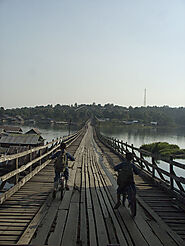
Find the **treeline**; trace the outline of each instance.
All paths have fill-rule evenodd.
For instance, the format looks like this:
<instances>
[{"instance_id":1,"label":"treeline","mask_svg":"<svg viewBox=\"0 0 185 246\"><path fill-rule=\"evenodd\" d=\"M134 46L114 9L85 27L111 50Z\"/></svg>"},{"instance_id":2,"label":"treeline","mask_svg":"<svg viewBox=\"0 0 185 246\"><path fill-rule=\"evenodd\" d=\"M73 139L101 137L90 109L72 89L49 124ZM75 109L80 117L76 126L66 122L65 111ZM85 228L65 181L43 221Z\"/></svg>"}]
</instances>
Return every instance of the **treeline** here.
<instances>
[{"instance_id":1,"label":"treeline","mask_svg":"<svg viewBox=\"0 0 185 246\"><path fill-rule=\"evenodd\" d=\"M185 107L175 108L166 106L160 107L155 106L153 107L126 107L110 104L106 104L103 106L100 104L96 104L94 103L89 105L85 104L77 105L77 102L73 105L62 105L58 104L54 106L52 105L31 107L27 107L11 109L4 109L2 106L0 109L0 120L7 116L10 117L21 116L24 120L28 120L32 119L36 121L43 120L66 121L79 122L83 122L92 117L96 117L99 119L108 121L109 120L119 122L132 121L136 121L140 124L147 124L151 122L156 122L160 126L185 126Z\"/></svg>"}]
</instances>

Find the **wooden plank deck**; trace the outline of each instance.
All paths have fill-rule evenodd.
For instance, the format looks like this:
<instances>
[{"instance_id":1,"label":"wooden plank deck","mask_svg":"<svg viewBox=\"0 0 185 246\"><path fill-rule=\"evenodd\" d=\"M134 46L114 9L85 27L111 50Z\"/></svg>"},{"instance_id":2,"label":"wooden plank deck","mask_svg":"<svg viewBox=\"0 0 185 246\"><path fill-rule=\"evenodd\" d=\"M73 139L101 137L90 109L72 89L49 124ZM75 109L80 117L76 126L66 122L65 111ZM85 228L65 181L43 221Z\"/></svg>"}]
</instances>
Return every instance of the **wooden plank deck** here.
<instances>
[{"instance_id":1,"label":"wooden plank deck","mask_svg":"<svg viewBox=\"0 0 185 246\"><path fill-rule=\"evenodd\" d=\"M138 205L138 213L134 221L131 217L127 207L121 207L117 210L113 210L116 200L116 182L114 174L104 155L93 139L92 134L92 129L90 128L83 140L76 154L75 166L71 173L70 184L70 191L66 191L63 200L56 199L60 205L58 209L54 228L49 232L45 241L40 241L41 235L46 234L43 225L38 227L37 233L31 243L35 245L43 244L54 245L107 245L111 244L118 245L166 245L183 245L183 240L160 221L153 217L153 212L147 210L143 207L143 203ZM45 221L49 217L51 213L47 213Z\"/></svg>"},{"instance_id":2,"label":"wooden plank deck","mask_svg":"<svg viewBox=\"0 0 185 246\"><path fill-rule=\"evenodd\" d=\"M179 230L179 225L173 221L169 214L174 212L170 206L171 199L166 193L160 192L140 177L135 180L138 186L138 198L137 215L135 219L131 218L130 213L127 207L120 206L118 210L113 209L116 202L116 183L115 174L107 160L113 160L119 162L119 158L112 155L111 159L105 156L101 149L94 140L92 128L89 126L88 130L75 154L76 161L70 171L70 178L69 182L70 190L65 192L62 202L57 194L56 200L52 200L50 192L52 191L54 171L51 165L46 166L40 173L33 178L0 207L0 245L7 244L56 245L87 245L100 246L115 245L160 246L185 245L183 239L163 221L159 215L149 206L144 198L145 197L149 200L149 204L153 204L159 212L164 214L170 210L166 217ZM164 204L161 208L154 194L159 193L160 200L164 200ZM184 211L179 211L184 215ZM184 219L182 219L182 224L184 223ZM69 149L69 152L74 152Z\"/></svg>"}]
</instances>

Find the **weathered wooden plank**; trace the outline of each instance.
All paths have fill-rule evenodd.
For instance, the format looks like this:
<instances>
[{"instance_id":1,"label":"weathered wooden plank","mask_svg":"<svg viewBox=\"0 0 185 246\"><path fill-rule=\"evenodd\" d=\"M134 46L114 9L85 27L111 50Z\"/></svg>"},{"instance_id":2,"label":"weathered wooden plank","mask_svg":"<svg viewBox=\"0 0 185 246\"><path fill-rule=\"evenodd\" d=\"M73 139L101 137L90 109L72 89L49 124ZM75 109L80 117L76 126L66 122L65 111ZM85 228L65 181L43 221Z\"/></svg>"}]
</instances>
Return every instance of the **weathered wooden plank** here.
<instances>
[{"instance_id":1,"label":"weathered wooden plank","mask_svg":"<svg viewBox=\"0 0 185 246\"><path fill-rule=\"evenodd\" d=\"M146 246L148 245L145 239L140 232L135 224L133 219L130 216L128 212L124 207L120 207L119 209L115 211L115 214L118 219L119 220L120 220L123 225L124 223L125 231L127 231L132 239L132 243L133 242L137 245L142 245L140 246L146 245ZM106 189L107 189L107 193L109 196L109 201L111 202L111 206L113 207L115 203L116 196L116 192L114 191L117 189L112 187L114 186L107 186ZM116 185L116 181L114 184ZM126 224L125 222L126 220Z\"/></svg>"},{"instance_id":2,"label":"weathered wooden plank","mask_svg":"<svg viewBox=\"0 0 185 246\"><path fill-rule=\"evenodd\" d=\"M28 219L22 219L16 218L15 220L14 218L14 223L28 223L31 221ZM1 219L1 223L4 223L9 222L13 223L12 220L12 218L3 218L5 219Z\"/></svg>"},{"instance_id":3,"label":"weathered wooden plank","mask_svg":"<svg viewBox=\"0 0 185 246\"><path fill-rule=\"evenodd\" d=\"M142 235L135 225L134 222L130 216L127 216L128 214L128 210L127 212L125 208L121 208L124 210L124 219L121 220L122 215L118 212L120 211L115 211L115 213L117 216L117 220L118 220L120 224L122 229L124 228L123 232L123 235L127 235L125 239L127 240L128 245L133 245L133 244L135 240L136 245L147 245L147 243L143 237L142 239ZM106 183L105 183L105 187L106 193L108 196L108 198L111 203L111 207L112 211L113 209L114 204L112 202L113 200L111 199L116 197L115 187L114 189L111 185L106 185ZM101 181L105 182L108 179L109 181L108 177ZM119 228L120 227L116 226L116 231L118 227ZM124 221L127 221L125 224ZM101 169L102 168L98 169L101 170ZM149 237L148 240L149 242ZM130 239L131 237L131 241ZM125 217L126 216L126 219ZM118 235L119 237L119 234Z\"/></svg>"},{"instance_id":4,"label":"weathered wooden plank","mask_svg":"<svg viewBox=\"0 0 185 246\"><path fill-rule=\"evenodd\" d=\"M1 214L0 219L2 222L5 218L6 221L6 219L19 220L24 220L28 219L28 220L34 217L31 215L32 216L28 215L20 215L22 216L18 215L10 214L12 215L2 215Z\"/></svg>"},{"instance_id":5,"label":"weathered wooden plank","mask_svg":"<svg viewBox=\"0 0 185 246\"><path fill-rule=\"evenodd\" d=\"M68 217L64 230L64 232L61 244L64 245L68 245L72 246L74 245L76 246L78 230L78 223L79 213L78 215L79 207L79 203L73 202L70 205L69 214L68 212Z\"/></svg>"},{"instance_id":6,"label":"weathered wooden plank","mask_svg":"<svg viewBox=\"0 0 185 246\"><path fill-rule=\"evenodd\" d=\"M9 226L6 225L2 226L1 222L0 224L0 231L24 231L25 227L26 226L11 226L13 225Z\"/></svg>"},{"instance_id":7,"label":"weathered wooden plank","mask_svg":"<svg viewBox=\"0 0 185 246\"><path fill-rule=\"evenodd\" d=\"M150 225L151 217L147 217L146 212L145 214L143 210L138 203L137 208L137 215L135 219L135 222L138 227L143 235L150 246L163 245L157 233L156 235ZM157 223L156 220L155 223Z\"/></svg>"},{"instance_id":8,"label":"weathered wooden plank","mask_svg":"<svg viewBox=\"0 0 185 246\"><path fill-rule=\"evenodd\" d=\"M93 159L91 167L95 176L95 183L97 195L101 208L103 217L105 224L107 232L108 239L109 243L115 244L118 243L115 232L115 227L114 229L111 217L109 217L109 212L107 209L107 203L110 201L106 200L105 202L105 198L103 195L103 184L99 175L100 173L97 168L96 165L97 165L96 160L95 161L93 155L92 158ZM105 175L101 175L103 176L104 179L105 177Z\"/></svg>"},{"instance_id":9,"label":"weathered wooden plank","mask_svg":"<svg viewBox=\"0 0 185 246\"><path fill-rule=\"evenodd\" d=\"M93 210L90 208L88 208L87 213L88 213L88 217L89 231L89 245L93 246L94 245L98 245L96 228L96 224L95 223Z\"/></svg>"},{"instance_id":10,"label":"weathered wooden plank","mask_svg":"<svg viewBox=\"0 0 185 246\"><path fill-rule=\"evenodd\" d=\"M51 205L48 210L47 213L40 224L35 234L36 234L35 238L31 241L31 244L36 245L44 245L46 244L46 240L50 231L54 220L57 214L57 211L59 206L61 202L60 200L58 201L55 199L51 204Z\"/></svg>"},{"instance_id":11,"label":"weathered wooden plank","mask_svg":"<svg viewBox=\"0 0 185 246\"><path fill-rule=\"evenodd\" d=\"M159 200L161 196L163 199L165 197L169 199L169 195L162 192L158 192L160 193L149 191L151 192L147 192L144 190L140 191L139 191L138 195L139 193L143 198L147 197L147 198L151 197L152 198L157 197Z\"/></svg>"},{"instance_id":12,"label":"weathered wooden plank","mask_svg":"<svg viewBox=\"0 0 185 246\"><path fill-rule=\"evenodd\" d=\"M105 217L105 219L108 223L107 227L111 243L115 243L114 241L116 241L117 243L117 240L115 240L115 236L120 244L121 245L133 245L133 244L125 226L123 223L120 223L120 220L117 220L113 208L110 203L110 201L108 195L106 191L106 187L110 186L110 181L106 175L101 176L101 172L100 169L102 170L99 165L95 165L95 169L96 167L99 171L100 177L100 181L102 184L100 189L102 194L103 194L106 206L107 206L108 212L107 217ZM111 234L109 226L110 220L112 223L112 230L113 230L115 235ZM113 239L112 237L114 237L114 240ZM103 185L103 189L102 187ZM111 236L112 235L114 236Z\"/></svg>"},{"instance_id":13,"label":"weathered wooden plank","mask_svg":"<svg viewBox=\"0 0 185 246\"><path fill-rule=\"evenodd\" d=\"M39 211L35 216L27 228L24 232L23 234L17 243L18 244L29 244L29 243L31 240L39 224L40 223L47 212L48 204L52 202L51 194L46 201L39 210Z\"/></svg>"},{"instance_id":14,"label":"weathered wooden plank","mask_svg":"<svg viewBox=\"0 0 185 246\"><path fill-rule=\"evenodd\" d=\"M17 235L0 235L0 246L2 244L1 241L12 241L16 242L18 240L19 236Z\"/></svg>"},{"instance_id":15,"label":"weathered wooden plank","mask_svg":"<svg viewBox=\"0 0 185 246\"><path fill-rule=\"evenodd\" d=\"M3 211L5 212L0 211L0 217L1 219L1 215L8 216L12 214L14 216L18 215L19 217L19 215L26 216L24 215L29 216L32 216L36 213L28 211L26 212L25 210L23 215L23 212L21 211L15 211L17 210L13 211L9 210L10 211Z\"/></svg>"},{"instance_id":16,"label":"weathered wooden plank","mask_svg":"<svg viewBox=\"0 0 185 246\"><path fill-rule=\"evenodd\" d=\"M93 213L93 205L92 203L90 189L91 185L90 178L88 170L88 161L87 150L85 153L85 165L84 167L85 171L85 175L84 175L86 183L85 185L86 189L86 201L87 223L88 229L87 233L88 241L90 246L97 245L98 245L96 233L96 228L95 221Z\"/></svg>"},{"instance_id":17,"label":"weathered wooden plank","mask_svg":"<svg viewBox=\"0 0 185 246\"><path fill-rule=\"evenodd\" d=\"M60 202L59 210L63 210L61 209L65 210L69 209L70 204L72 195L73 194L73 190L70 190L65 192L61 203Z\"/></svg>"},{"instance_id":18,"label":"weathered wooden plank","mask_svg":"<svg viewBox=\"0 0 185 246\"><path fill-rule=\"evenodd\" d=\"M80 191L81 189L80 200L80 229L79 240L79 244L81 243L82 246L88 245L87 240L88 242L88 226L87 221L86 200L86 193L85 189L86 185L85 174L85 167L84 156L82 156L82 164L81 169L82 167L81 180L81 184Z\"/></svg>"},{"instance_id":19,"label":"weathered wooden plank","mask_svg":"<svg viewBox=\"0 0 185 246\"><path fill-rule=\"evenodd\" d=\"M48 161L46 161L46 162L42 164L43 165L37 167L29 174L13 187L6 192L2 195L0 197L0 204L1 204L6 200L24 185L29 180L43 168L50 162Z\"/></svg>"},{"instance_id":20,"label":"weathered wooden plank","mask_svg":"<svg viewBox=\"0 0 185 246\"><path fill-rule=\"evenodd\" d=\"M12 200L8 200L7 199L6 204L10 206L13 205L18 205L27 206L25 205L29 206L40 207L41 204L43 204L42 200L41 202L37 201L31 201L33 202L27 201L22 200L24 201L12 201L14 200L10 201Z\"/></svg>"},{"instance_id":21,"label":"weathered wooden plank","mask_svg":"<svg viewBox=\"0 0 185 246\"><path fill-rule=\"evenodd\" d=\"M0 232L0 236L6 236L4 235L11 236L15 236L13 235L17 236L20 236L22 233L22 231L18 230L1 230Z\"/></svg>"},{"instance_id":22,"label":"weathered wooden plank","mask_svg":"<svg viewBox=\"0 0 185 246\"><path fill-rule=\"evenodd\" d=\"M16 241L6 240L7 241L0 240L0 245L9 245L10 246L16 244Z\"/></svg>"},{"instance_id":23,"label":"weathered wooden plank","mask_svg":"<svg viewBox=\"0 0 185 246\"><path fill-rule=\"evenodd\" d=\"M56 221L56 225L53 232L50 233L48 240L48 245L52 245L59 246L61 245L61 241L63 236L63 233L66 222L66 220L68 212L67 210L59 210L57 216Z\"/></svg>"},{"instance_id":24,"label":"weathered wooden plank","mask_svg":"<svg viewBox=\"0 0 185 246\"><path fill-rule=\"evenodd\" d=\"M179 218L185 218L184 215L184 213L179 211L180 212L176 211L171 212L169 211L170 212L166 211L167 212L163 211L162 212L158 212L156 213L162 217L162 218L165 217L163 218L169 217L178 219Z\"/></svg>"},{"instance_id":25,"label":"weathered wooden plank","mask_svg":"<svg viewBox=\"0 0 185 246\"><path fill-rule=\"evenodd\" d=\"M87 205L87 209L92 209L93 207L91 199L90 188L91 185L90 180L89 174L87 169L87 165L85 165L86 171L86 197Z\"/></svg>"},{"instance_id":26,"label":"weathered wooden plank","mask_svg":"<svg viewBox=\"0 0 185 246\"><path fill-rule=\"evenodd\" d=\"M93 209L93 213L95 218L95 220L97 231L98 243L101 245L106 244L104 245L108 244L108 238L105 223L103 219L103 215L101 209L98 199L97 194L95 188L94 189L95 185L97 184L93 183L93 187L90 188L93 203L93 207L96 209ZM89 171L91 177L93 174L89 167Z\"/></svg>"},{"instance_id":27,"label":"weathered wooden plank","mask_svg":"<svg viewBox=\"0 0 185 246\"><path fill-rule=\"evenodd\" d=\"M129 214L128 210L125 207L121 206L120 207L117 211L116 209L115 214L118 219L119 219L120 223L121 223L124 225L125 229L128 233L131 238L132 242L138 246L140 245L141 246L148 245L147 241L145 239L141 233L139 229L136 225L134 221ZM115 191L112 187L108 187L109 193L111 195L110 200L112 207L115 205Z\"/></svg>"},{"instance_id":28,"label":"weathered wooden plank","mask_svg":"<svg viewBox=\"0 0 185 246\"><path fill-rule=\"evenodd\" d=\"M176 244L180 246L181 245L184 243L182 239L167 226L162 220L148 205L138 196L137 195L137 200L138 200L140 205L154 218L154 220L158 222L158 225L160 225L159 229L156 224L153 223L153 227L152 228L157 232L159 232L159 236L161 234L162 230L164 231L168 239L170 235L170 237L169 244L167 244L168 246L171 242L172 245ZM171 239L171 238L173 239L173 244ZM166 240L165 237L164 240Z\"/></svg>"},{"instance_id":29,"label":"weathered wooden plank","mask_svg":"<svg viewBox=\"0 0 185 246\"><path fill-rule=\"evenodd\" d=\"M27 223L25 222L19 221L21 222L4 222L0 221L0 226L5 227L15 227L13 226L18 227L23 227L27 226Z\"/></svg>"}]
</instances>

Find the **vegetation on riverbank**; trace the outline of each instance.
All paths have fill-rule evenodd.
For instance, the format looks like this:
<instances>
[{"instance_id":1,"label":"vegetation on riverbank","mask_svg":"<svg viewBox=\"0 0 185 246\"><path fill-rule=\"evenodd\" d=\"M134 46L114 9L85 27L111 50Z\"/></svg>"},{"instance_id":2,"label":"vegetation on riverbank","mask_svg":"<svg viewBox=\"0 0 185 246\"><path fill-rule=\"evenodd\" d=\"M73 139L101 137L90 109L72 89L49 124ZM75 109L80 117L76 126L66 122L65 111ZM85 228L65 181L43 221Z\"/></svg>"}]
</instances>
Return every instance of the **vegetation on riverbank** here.
<instances>
[{"instance_id":1,"label":"vegetation on riverbank","mask_svg":"<svg viewBox=\"0 0 185 246\"><path fill-rule=\"evenodd\" d=\"M45 123L50 124L54 123L69 122L76 123L80 123L84 122L90 118L95 117L101 123L116 125L129 125L143 127L151 126L155 127L157 126L164 127L169 126L167 127L184 126L185 124L185 107L173 108L167 106L159 107L154 106L152 107L125 107L108 103L103 106L100 104L82 104L78 106L76 102L74 105L62 105L58 104L54 106L52 105L20 108L6 109L0 106L0 122L12 121L16 119L20 119L24 122L29 121L27 122Z\"/></svg>"},{"instance_id":2,"label":"vegetation on riverbank","mask_svg":"<svg viewBox=\"0 0 185 246\"><path fill-rule=\"evenodd\" d=\"M181 158L185 159L185 149L180 149L178 145L172 144L170 144L166 142L156 142L149 144L145 144L140 147L140 149L142 149L153 154L159 159L160 157L163 158L169 158L171 156L177 158Z\"/></svg>"}]
</instances>

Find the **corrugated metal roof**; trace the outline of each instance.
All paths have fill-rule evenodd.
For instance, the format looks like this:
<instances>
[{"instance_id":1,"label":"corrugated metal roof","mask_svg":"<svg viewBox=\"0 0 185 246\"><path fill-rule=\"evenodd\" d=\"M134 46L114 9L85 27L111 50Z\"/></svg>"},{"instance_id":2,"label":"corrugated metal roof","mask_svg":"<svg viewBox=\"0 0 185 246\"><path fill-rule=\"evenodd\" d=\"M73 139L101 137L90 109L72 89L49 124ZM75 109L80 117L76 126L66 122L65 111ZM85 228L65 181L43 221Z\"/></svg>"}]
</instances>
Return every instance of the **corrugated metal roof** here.
<instances>
[{"instance_id":1,"label":"corrugated metal roof","mask_svg":"<svg viewBox=\"0 0 185 246\"><path fill-rule=\"evenodd\" d=\"M32 129L26 132L25 134L34 134L35 133L39 135L41 134L40 131L36 128L32 128Z\"/></svg>"},{"instance_id":2,"label":"corrugated metal roof","mask_svg":"<svg viewBox=\"0 0 185 246\"><path fill-rule=\"evenodd\" d=\"M39 135L35 134L10 134L7 136L2 136L0 140L0 144L18 144L16 145L22 144L27 145L31 144L29 145L34 145L40 143L40 139L41 139Z\"/></svg>"},{"instance_id":3,"label":"corrugated metal roof","mask_svg":"<svg viewBox=\"0 0 185 246\"><path fill-rule=\"evenodd\" d=\"M5 126L1 125L0 128L0 129L4 129L4 131L15 131L13 132L18 131L22 132L22 129L20 127L12 126Z\"/></svg>"}]
</instances>

